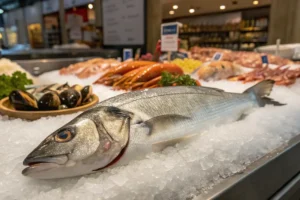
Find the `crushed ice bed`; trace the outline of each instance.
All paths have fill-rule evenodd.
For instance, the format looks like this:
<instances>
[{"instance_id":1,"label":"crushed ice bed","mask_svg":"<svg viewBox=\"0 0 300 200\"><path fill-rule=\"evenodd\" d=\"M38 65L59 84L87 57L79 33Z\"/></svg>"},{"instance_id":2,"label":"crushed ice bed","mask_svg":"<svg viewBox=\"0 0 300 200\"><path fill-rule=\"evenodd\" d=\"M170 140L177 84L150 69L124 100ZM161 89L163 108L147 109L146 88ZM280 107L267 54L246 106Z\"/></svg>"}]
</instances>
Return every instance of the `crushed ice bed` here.
<instances>
[{"instance_id":1,"label":"crushed ice bed","mask_svg":"<svg viewBox=\"0 0 300 200\"><path fill-rule=\"evenodd\" d=\"M277 148L285 144L292 138L300 133L300 82L291 87L274 87L271 97L288 105L280 107L267 106L256 110L244 120L210 129L202 133L193 142L186 144L180 144L166 149L161 153L150 153L145 160L132 161L128 166L119 167L83 177L55 180L36 180L22 176L21 172L24 167L22 163L25 156L52 132L79 114L45 118L36 121L30 122L19 119L9 119L5 116L0 117L0 161L0 199L41 199L45 200L60 199L68 200L81 199L87 200L92 199L180 199L192 198L208 190L226 178L245 169L248 165ZM90 84L98 77L92 77L86 80L80 80L71 76L66 77L59 76L57 70L40 76L40 82L49 83L54 80L63 84L68 79L69 83ZM206 86L217 87L230 92L241 92L252 85L225 81L220 81L209 83L201 83ZM121 93L120 91L114 91L104 86L94 85L94 92L103 100Z\"/></svg>"}]
</instances>

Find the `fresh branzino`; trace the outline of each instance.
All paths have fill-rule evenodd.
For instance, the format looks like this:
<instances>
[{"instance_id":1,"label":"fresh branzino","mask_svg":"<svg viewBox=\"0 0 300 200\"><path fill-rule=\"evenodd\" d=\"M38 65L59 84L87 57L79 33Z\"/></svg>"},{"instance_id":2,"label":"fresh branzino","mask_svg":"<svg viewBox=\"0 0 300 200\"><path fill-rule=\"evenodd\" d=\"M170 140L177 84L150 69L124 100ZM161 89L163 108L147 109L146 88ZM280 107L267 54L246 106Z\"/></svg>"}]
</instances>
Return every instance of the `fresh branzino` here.
<instances>
[{"instance_id":1,"label":"fresh branzino","mask_svg":"<svg viewBox=\"0 0 300 200\"><path fill-rule=\"evenodd\" d=\"M267 97L270 93L275 81L267 80L261 82L241 93L228 93L218 89L203 87L165 87L127 93L116 96L100 103L91 109L84 112L74 119L48 136L45 140L28 155L23 164L29 166L21 172L26 176L41 179L49 179L71 177L93 173L105 168L127 164L132 160L141 158L153 150L160 150L171 145L211 127L236 121L253 109L269 104L281 105Z\"/></svg>"}]
</instances>

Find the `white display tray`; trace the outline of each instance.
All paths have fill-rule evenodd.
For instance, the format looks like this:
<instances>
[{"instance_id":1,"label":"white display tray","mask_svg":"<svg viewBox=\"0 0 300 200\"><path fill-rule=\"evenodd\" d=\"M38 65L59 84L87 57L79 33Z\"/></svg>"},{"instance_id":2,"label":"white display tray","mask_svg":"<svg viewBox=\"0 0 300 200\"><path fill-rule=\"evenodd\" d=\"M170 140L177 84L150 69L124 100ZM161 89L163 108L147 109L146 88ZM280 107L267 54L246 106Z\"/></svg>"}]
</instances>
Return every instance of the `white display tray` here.
<instances>
[{"instance_id":1,"label":"white display tray","mask_svg":"<svg viewBox=\"0 0 300 200\"><path fill-rule=\"evenodd\" d=\"M296 43L292 44L283 44L279 46L278 55L285 58L292 59L300 59L300 43ZM262 53L276 54L276 51L277 45L269 45L265 46L262 46L255 49L255 51Z\"/></svg>"}]
</instances>

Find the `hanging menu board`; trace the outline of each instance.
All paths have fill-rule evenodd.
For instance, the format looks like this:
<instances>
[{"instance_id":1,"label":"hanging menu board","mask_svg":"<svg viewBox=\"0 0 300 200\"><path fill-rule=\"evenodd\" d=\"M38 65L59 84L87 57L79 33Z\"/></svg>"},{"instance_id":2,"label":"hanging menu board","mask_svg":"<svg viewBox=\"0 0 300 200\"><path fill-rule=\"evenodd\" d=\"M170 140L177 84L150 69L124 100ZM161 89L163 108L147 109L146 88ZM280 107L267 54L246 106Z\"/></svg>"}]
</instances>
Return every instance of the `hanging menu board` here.
<instances>
[{"instance_id":1,"label":"hanging menu board","mask_svg":"<svg viewBox=\"0 0 300 200\"><path fill-rule=\"evenodd\" d=\"M104 41L104 45L144 45L144 0L102 0L103 16L103 21Z\"/></svg>"}]
</instances>

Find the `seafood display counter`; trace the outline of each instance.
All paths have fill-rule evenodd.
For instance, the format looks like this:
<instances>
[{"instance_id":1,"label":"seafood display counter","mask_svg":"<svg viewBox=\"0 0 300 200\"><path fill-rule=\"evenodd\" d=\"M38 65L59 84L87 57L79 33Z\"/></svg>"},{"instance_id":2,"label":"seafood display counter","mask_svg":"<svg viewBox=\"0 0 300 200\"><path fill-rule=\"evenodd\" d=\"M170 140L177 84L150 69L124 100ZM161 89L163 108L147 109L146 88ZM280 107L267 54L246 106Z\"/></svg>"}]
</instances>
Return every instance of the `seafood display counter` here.
<instances>
[{"instance_id":1,"label":"seafood display counter","mask_svg":"<svg viewBox=\"0 0 300 200\"><path fill-rule=\"evenodd\" d=\"M271 94L271 98L286 105L280 106L269 105L256 109L240 120L225 124L213 126L203 131L196 137L166 149L161 152L152 152L144 158L131 162L127 165L105 170L89 175L58 180L38 180L22 176L21 172L24 168L22 163L26 156L48 135L78 116L81 112L68 115L44 118L34 121L29 121L18 119L11 119L6 116L0 116L1 137L0 144L1 159L0 170L1 184L0 195L4 199L127 199L216 199L220 200L243 199L248 200L259 199L299 199L300 193L300 159L298 155L300 151L300 95L299 82L295 81L294 85L287 87L275 85ZM70 64L75 60L53 60L49 59L46 63L42 60L32 61L16 61L22 66L38 78L39 82L47 84L54 81L60 84L68 83L73 84L92 85L94 94L103 101L128 91L114 90L109 86L95 84L103 74L96 74L84 79L68 74L63 76L61 68ZM211 81L200 80L202 86L216 88L233 93L242 93L256 83L245 83L225 80ZM232 113L228 112L225 117L231 118ZM165 101L175 101L173 98ZM212 90L217 93L221 90ZM212 103L210 109L215 107ZM75 61L83 61L83 58ZM242 102L236 101L236 105Z\"/></svg>"},{"instance_id":2,"label":"seafood display counter","mask_svg":"<svg viewBox=\"0 0 300 200\"><path fill-rule=\"evenodd\" d=\"M112 58L116 58L120 56L120 55L119 51L111 49L22 49L20 50L11 51L9 50L3 50L1 51L1 55L2 57L14 60L19 60L40 59L46 59L53 58L51 59L60 58L68 58L89 57L93 57Z\"/></svg>"}]
</instances>

